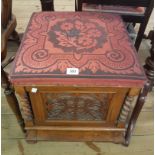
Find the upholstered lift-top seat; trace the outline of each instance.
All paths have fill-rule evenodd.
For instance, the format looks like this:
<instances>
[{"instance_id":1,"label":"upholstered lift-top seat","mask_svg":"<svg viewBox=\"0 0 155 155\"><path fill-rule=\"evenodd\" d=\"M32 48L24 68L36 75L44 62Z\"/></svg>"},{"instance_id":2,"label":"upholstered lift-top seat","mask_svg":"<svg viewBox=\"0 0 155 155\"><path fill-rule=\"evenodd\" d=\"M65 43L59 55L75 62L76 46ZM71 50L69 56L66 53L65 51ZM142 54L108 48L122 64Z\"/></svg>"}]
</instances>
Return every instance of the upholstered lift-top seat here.
<instances>
[{"instance_id":1,"label":"upholstered lift-top seat","mask_svg":"<svg viewBox=\"0 0 155 155\"><path fill-rule=\"evenodd\" d=\"M137 59L137 55L134 46L129 38L121 18L119 16L115 15L99 13L50 13L46 12L44 13L34 13L31 19L15 60L11 75L11 79L13 83L34 84L42 83L55 85L60 84L64 85L68 84L81 85L89 85L116 86L121 85L119 86L143 85L145 77ZM71 75L67 74L67 68L76 68L79 70L79 74L75 75Z\"/></svg>"},{"instance_id":2,"label":"upholstered lift-top seat","mask_svg":"<svg viewBox=\"0 0 155 155\"><path fill-rule=\"evenodd\" d=\"M85 11L94 11L98 12L113 13L123 15L143 15L145 11L145 8L143 7L128 6L116 5L105 5L95 4L91 4L83 3L82 10Z\"/></svg>"},{"instance_id":3,"label":"upholstered lift-top seat","mask_svg":"<svg viewBox=\"0 0 155 155\"><path fill-rule=\"evenodd\" d=\"M26 140L30 142L40 140L94 141L109 141L128 144L135 121L140 111L137 106L142 105L141 99L139 97L135 108L137 111L130 115L130 108L133 97L138 95L146 82L146 78L137 58L137 53L126 31L123 21L119 16L105 13L79 12L42 12L40 13L34 13L31 18L28 27L26 31L12 67L10 78L12 82L16 92L19 96L21 110L24 118L26 134ZM128 122L130 116L132 119Z\"/></svg>"}]
</instances>

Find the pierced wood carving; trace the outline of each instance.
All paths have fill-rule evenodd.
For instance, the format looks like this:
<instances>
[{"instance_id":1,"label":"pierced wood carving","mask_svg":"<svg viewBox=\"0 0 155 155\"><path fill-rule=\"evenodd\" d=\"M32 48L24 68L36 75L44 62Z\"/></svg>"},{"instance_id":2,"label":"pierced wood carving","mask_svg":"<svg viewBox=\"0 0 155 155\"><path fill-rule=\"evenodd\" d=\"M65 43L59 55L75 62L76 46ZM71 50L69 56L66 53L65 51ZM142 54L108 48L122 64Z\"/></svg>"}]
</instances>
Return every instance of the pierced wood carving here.
<instances>
[{"instance_id":1,"label":"pierced wood carving","mask_svg":"<svg viewBox=\"0 0 155 155\"><path fill-rule=\"evenodd\" d=\"M134 97L132 96L127 96L124 104L121 111L119 118L119 122L126 122L127 119L129 115L129 113L131 110L131 105L134 99Z\"/></svg>"},{"instance_id":2,"label":"pierced wood carving","mask_svg":"<svg viewBox=\"0 0 155 155\"><path fill-rule=\"evenodd\" d=\"M22 95L20 95L21 110L24 118L24 120L30 121L28 120L33 120L33 115L32 110L29 99L28 95L25 93Z\"/></svg>"},{"instance_id":3,"label":"pierced wood carving","mask_svg":"<svg viewBox=\"0 0 155 155\"><path fill-rule=\"evenodd\" d=\"M98 121L105 120L107 112L108 106L109 98L108 94L90 94L92 95L84 94L45 94L44 96L45 100L47 113L47 118L51 120L72 120L89 121L96 120Z\"/></svg>"}]
</instances>

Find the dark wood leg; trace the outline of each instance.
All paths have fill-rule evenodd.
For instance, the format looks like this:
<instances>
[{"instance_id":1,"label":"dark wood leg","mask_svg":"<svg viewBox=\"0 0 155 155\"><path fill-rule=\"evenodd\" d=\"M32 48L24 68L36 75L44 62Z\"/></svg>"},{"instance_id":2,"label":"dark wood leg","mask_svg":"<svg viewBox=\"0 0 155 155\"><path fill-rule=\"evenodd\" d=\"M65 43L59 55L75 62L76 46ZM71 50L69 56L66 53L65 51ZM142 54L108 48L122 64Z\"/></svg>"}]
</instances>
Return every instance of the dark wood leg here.
<instances>
[{"instance_id":1,"label":"dark wood leg","mask_svg":"<svg viewBox=\"0 0 155 155\"><path fill-rule=\"evenodd\" d=\"M150 55L149 58L148 56L145 62L144 68L145 70L145 72L149 81L150 81L150 91L151 91L154 85L154 31L153 30L149 32L149 34L146 39L150 39L151 40L151 44Z\"/></svg>"},{"instance_id":2,"label":"dark wood leg","mask_svg":"<svg viewBox=\"0 0 155 155\"><path fill-rule=\"evenodd\" d=\"M77 0L75 0L75 11L78 11L77 6Z\"/></svg>"},{"instance_id":3,"label":"dark wood leg","mask_svg":"<svg viewBox=\"0 0 155 155\"><path fill-rule=\"evenodd\" d=\"M77 11L82 11L82 0L77 0Z\"/></svg>"},{"instance_id":4,"label":"dark wood leg","mask_svg":"<svg viewBox=\"0 0 155 155\"><path fill-rule=\"evenodd\" d=\"M19 107L18 102L13 89L10 84L9 79L8 81L8 77L6 73L1 66L1 74L2 82L2 86L4 89L4 93L8 102L9 105L13 112L14 112L20 126L23 132L25 132L24 125L24 121L21 114Z\"/></svg>"},{"instance_id":5,"label":"dark wood leg","mask_svg":"<svg viewBox=\"0 0 155 155\"><path fill-rule=\"evenodd\" d=\"M55 0L39 0L41 1L42 11L54 11L54 2L53 1Z\"/></svg>"},{"instance_id":6,"label":"dark wood leg","mask_svg":"<svg viewBox=\"0 0 155 155\"><path fill-rule=\"evenodd\" d=\"M137 100L137 102L132 113L127 129L125 136L125 141L124 145L127 146L129 145L130 139L134 129L135 125L136 122L141 110L143 106L147 95L149 91L150 85L150 84L151 83L147 82L144 87L139 96Z\"/></svg>"},{"instance_id":7,"label":"dark wood leg","mask_svg":"<svg viewBox=\"0 0 155 155\"><path fill-rule=\"evenodd\" d=\"M143 38L144 34L147 24L148 23L143 23L145 24L141 24L140 29L139 29L135 43L135 47L137 51L138 52L141 42Z\"/></svg>"}]
</instances>

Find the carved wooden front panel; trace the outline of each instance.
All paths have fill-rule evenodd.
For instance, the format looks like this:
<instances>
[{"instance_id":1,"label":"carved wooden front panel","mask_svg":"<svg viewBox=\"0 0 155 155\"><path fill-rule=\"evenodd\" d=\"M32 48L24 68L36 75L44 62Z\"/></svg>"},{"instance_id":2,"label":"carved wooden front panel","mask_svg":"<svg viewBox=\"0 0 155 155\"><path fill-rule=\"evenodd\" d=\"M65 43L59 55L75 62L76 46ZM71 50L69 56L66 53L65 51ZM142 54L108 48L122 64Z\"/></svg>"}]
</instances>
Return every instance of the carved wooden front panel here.
<instances>
[{"instance_id":1,"label":"carved wooden front panel","mask_svg":"<svg viewBox=\"0 0 155 155\"><path fill-rule=\"evenodd\" d=\"M46 111L47 119L52 120L70 120L89 121L100 121L105 120L107 114L108 106L109 101L112 95L108 95L107 93L103 94L83 94L63 93L59 94L53 93L54 94L48 93L44 94L43 95L44 101L46 108L45 107Z\"/></svg>"},{"instance_id":2,"label":"carved wooden front panel","mask_svg":"<svg viewBox=\"0 0 155 155\"><path fill-rule=\"evenodd\" d=\"M39 125L64 126L90 126L95 123L100 126L115 126L117 122L124 99L128 90L127 88L117 88L87 87L45 87L39 86L41 87L37 87L37 92L34 93L31 91L32 87L28 87L26 88L29 93L31 100L32 107L34 112L35 124Z\"/></svg>"}]
</instances>

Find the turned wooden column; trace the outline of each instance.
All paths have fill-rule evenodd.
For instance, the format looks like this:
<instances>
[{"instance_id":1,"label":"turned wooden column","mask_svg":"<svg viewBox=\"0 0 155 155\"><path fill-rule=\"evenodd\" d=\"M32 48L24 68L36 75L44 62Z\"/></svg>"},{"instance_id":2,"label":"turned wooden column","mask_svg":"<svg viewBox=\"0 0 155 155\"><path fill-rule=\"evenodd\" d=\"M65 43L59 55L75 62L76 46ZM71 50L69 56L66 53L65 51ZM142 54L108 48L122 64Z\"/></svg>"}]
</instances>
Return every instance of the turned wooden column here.
<instances>
[{"instance_id":1,"label":"turned wooden column","mask_svg":"<svg viewBox=\"0 0 155 155\"><path fill-rule=\"evenodd\" d=\"M27 128L35 126L34 125L34 117L32 109L32 107L28 93L24 88L19 86L20 87L16 86L16 88L15 86L16 92L19 96L19 102L20 100L19 104L21 108L22 115L24 119L25 126L26 132L26 141L29 143L35 143L37 142L36 135L37 134L36 131L31 131L30 129L31 134L29 134L29 130L28 132Z\"/></svg>"},{"instance_id":2,"label":"turned wooden column","mask_svg":"<svg viewBox=\"0 0 155 155\"><path fill-rule=\"evenodd\" d=\"M127 122L127 120L129 116L131 110L131 106L134 99L134 96L132 96L128 95L125 100L125 102L121 110L120 115L118 121L119 122L125 122L123 123Z\"/></svg>"},{"instance_id":3,"label":"turned wooden column","mask_svg":"<svg viewBox=\"0 0 155 155\"><path fill-rule=\"evenodd\" d=\"M54 11L54 2L53 1L55 0L40 0L42 9L42 11Z\"/></svg>"},{"instance_id":4,"label":"turned wooden column","mask_svg":"<svg viewBox=\"0 0 155 155\"><path fill-rule=\"evenodd\" d=\"M135 106L130 119L127 129L125 136L125 141L124 145L128 146L129 145L131 136L135 127L135 125L141 110L145 102L146 97L149 91L150 85L150 84L151 83L147 82L141 92L138 98Z\"/></svg>"},{"instance_id":5,"label":"turned wooden column","mask_svg":"<svg viewBox=\"0 0 155 155\"><path fill-rule=\"evenodd\" d=\"M18 101L15 95L14 89L12 88L8 78L7 74L3 69L1 66L1 72L2 88L4 88L4 93L8 102L8 103L10 107L14 113L22 130L24 132L25 132L24 125L24 121L21 114L19 106Z\"/></svg>"}]
</instances>

